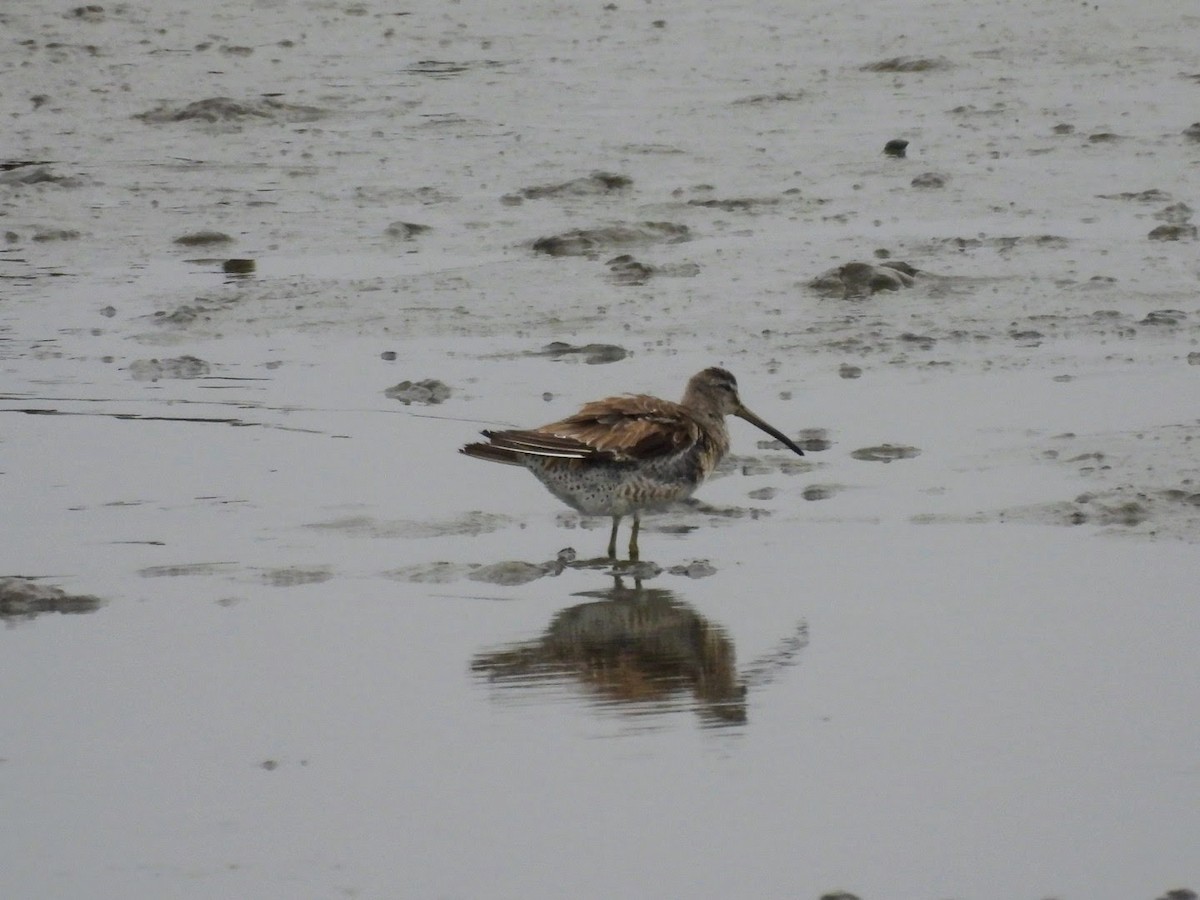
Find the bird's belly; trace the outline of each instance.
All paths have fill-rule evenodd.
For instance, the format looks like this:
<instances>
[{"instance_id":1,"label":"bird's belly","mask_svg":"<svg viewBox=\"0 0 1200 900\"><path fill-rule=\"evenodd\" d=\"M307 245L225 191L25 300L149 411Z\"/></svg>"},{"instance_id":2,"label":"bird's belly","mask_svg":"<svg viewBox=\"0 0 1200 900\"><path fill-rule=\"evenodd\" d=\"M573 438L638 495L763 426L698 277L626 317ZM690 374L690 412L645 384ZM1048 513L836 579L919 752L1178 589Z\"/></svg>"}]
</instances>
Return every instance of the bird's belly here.
<instances>
[{"instance_id":1,"label":"bird's belly","mask_svg":"<svg viewBox=\"0 0 1200 900\"><path fill-rule=\"evenodd\" d=\"M640 511L664 507L690 496L704 480L705 472L694 466L661 464L656 466L637 463L609 463L601 465L575 465L557 461L530 461L527 465L539 480L560 500L585 515L625 516Z\"/></svg>"}]
</instances>

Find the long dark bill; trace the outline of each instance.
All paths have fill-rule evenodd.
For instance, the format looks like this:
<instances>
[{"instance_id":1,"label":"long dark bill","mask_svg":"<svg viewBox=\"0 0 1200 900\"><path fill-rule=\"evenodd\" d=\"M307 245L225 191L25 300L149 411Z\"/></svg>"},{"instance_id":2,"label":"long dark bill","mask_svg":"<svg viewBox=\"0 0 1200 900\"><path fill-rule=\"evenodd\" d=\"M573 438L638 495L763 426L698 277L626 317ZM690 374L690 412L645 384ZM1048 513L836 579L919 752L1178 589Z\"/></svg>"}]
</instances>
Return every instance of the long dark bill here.
<instances>
[{"instance_id":1,"label":"long dark bill","mask_svg":"<svg viewBox=\"0 0 1200 900\"><path fill-rule=\"evenodd\" d=\"M733 413L738 417L749 422L778 440L797 454L803 456L803 450L781 432L763 420L743 406Z\"/></svg>"}]
</instances>

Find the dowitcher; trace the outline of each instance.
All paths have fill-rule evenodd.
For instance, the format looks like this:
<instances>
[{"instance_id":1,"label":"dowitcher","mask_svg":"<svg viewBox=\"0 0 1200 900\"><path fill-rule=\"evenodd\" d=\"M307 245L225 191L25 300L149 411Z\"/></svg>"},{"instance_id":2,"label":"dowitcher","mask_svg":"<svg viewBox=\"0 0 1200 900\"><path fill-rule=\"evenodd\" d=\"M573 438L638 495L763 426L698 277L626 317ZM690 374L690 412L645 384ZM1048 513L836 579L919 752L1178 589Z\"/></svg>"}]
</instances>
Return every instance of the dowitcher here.
<instances>
[{"instance_id":1,"label":"dowitcher","mask_svg":"<svg viewBox=\"0 0 1200 900\"><path fill-rule=\"evenodd\" d=\"M676 403L645 395L621 395L587 403L575 415L529 430L482 431L488 442L471 443L460 449L470 457L526 467L558 498L584 515L604 515L613 518L607 556L615 559L618 528L622 517L633 516L628 558L637 560L641 511L660 508L690 496L704 482L731 447L724 417L735 414L774 437L800 456L804 451L785 435L747 409L740 400L735 377L725 369L712 367L702 371L690 378L681 401Z\"/></svg>"}]
</instances>

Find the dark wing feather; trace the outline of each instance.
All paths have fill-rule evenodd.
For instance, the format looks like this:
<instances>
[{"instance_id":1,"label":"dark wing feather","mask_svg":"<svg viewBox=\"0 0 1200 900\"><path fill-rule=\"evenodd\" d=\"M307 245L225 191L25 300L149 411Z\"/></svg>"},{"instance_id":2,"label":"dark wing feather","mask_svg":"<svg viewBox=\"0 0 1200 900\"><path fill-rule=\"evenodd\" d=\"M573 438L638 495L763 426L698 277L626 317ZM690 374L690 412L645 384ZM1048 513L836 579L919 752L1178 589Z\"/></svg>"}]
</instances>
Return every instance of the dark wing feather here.
<instances>
[{"instance_id":1,"label":"dark wing feather","mask_svg":"<svg viewBox=\"0 0 1200 900\"><path fill-rule=\"evenodd\" d=\"M634 461L677 453L701 439L702 429L687 409L678 404L645 395L628 395L591 402L585 405L575 414L562 420L542 426L528 433L549 441L566 441L578 448L587 447L593 456L601 456L620 461Z\"/></svg>"},{"instance_id":2,"label":"dark wing feather","mask_svg":"<svg viewBox=\"0 0 1200 900\"><path fill-rule=\"evenodd\" d=\"M529 430L483 431L488 443L475 443L462 447L462 453L484 460L520 465L522 457L529 456L581 461L635 461L674 454L702 440L703 430L686 408L681 405L646 395L625 395L587 403L573 416Z\"/></svg>"}]
</instances>

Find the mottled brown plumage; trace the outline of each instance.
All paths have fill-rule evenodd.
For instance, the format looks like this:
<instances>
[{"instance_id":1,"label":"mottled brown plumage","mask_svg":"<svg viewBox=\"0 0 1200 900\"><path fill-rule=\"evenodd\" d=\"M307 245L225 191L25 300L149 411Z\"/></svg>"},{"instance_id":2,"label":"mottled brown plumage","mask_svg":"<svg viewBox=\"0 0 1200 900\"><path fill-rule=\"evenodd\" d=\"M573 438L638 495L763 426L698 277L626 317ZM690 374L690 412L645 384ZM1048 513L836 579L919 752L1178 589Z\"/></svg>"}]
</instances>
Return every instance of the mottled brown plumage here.
<instances>
[{"instance_id":1,"label":"mottled brown plumage","mask_svg":"<svg viewBox=\"0 0 1200 900\"><path fill-rule=\"evenodd\" d=\"M587 403L573 416L529 430L483 431L489 443L471 443L460 451L475 458L527 467L555 496L585 515L609 515L614 520L607 555L615 558L617 529L621 518L631 514L634 520L629 549L631 560L638 557L637 540L641 510L658 508L691 495L729 450L730 442L724 419L728 414L743 418L775 437L799 455L804 453L794 442L748 410L740 401L734 376L722 368L709 368L692 377L679 404L646 395L624 395Z\"/></svg>"}]
</instances>

